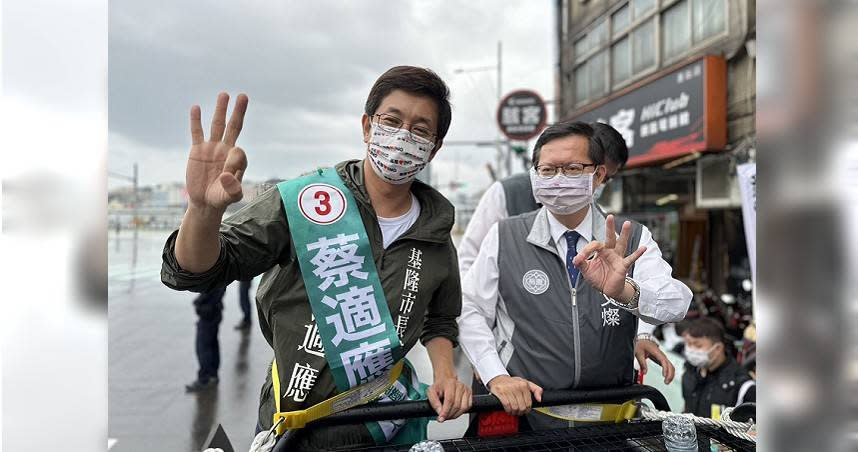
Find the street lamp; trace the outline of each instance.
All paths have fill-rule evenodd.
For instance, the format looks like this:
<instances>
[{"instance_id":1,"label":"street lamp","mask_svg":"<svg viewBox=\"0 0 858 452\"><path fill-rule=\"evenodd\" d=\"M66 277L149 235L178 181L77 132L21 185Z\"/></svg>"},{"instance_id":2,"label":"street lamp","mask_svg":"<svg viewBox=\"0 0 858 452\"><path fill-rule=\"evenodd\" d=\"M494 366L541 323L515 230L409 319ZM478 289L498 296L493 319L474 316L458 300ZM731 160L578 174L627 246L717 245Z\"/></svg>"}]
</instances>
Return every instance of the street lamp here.
<instances>
[{"instance_id":1,"label":"street lamp","mask_svg":"<svg viewBox=\"0 0 858 452\"><path fill-rule=\"evenodd\" d=\"M480 72L492 70L496 70L497 78L497 99L499 103L502 97L502 41L498 41L497 50L497 64L492 66L487 66L468 68L457 68L453 70L453 74L458 74L476 72Z\"/></svg>"},{"instance_id":2,"label":"street lamp","mask_svg":"<svg viewBox=\"0 0 858 452\"><path fill-rule=\"evenodd\" d=\"M497 64L493 66L487 66L468 68L457 68L453 70L454 74L477 72L496 70L497 84L497 101L499 106L502 96L502 41L498 41L497 46ZM504 159L504 151L500 135L498 132L497 149L498 153L497 158L497 169L500 173L500 168ZM511 174L511 156L509 150L506 156L507 177Z\"/></svg>"}]
</instances>

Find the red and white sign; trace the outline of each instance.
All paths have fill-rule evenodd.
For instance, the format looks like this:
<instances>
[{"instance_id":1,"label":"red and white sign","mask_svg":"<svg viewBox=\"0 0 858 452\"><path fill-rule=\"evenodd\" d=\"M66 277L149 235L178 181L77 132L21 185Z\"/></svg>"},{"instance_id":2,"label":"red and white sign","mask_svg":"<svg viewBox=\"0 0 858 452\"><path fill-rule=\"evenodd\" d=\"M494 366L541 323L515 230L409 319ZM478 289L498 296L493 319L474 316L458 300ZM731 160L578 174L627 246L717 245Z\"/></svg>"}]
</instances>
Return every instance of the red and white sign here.
<instances>
[{"instance_id":1,"label":"red and white sign","mask_svg":"<svg viewBox=\"0 0 858 452\"><path fill-rule=\"evenodd\" d=\"M546 124L547 118L547 111L545 103L536 92L529 90L517 90L508 94L501 100L496 113L498 125L502 133L511 140L519 140L526 141L540 134Z\"/></svg>"},{"instance_id":2,"label":"red and white sign","mask_svg":"<svg viewBox=\"0 0 858 452\"><path fill-rule=\"evenodd\" d=\"M332 224L339 220L343 215L347 207L345 197L341 190L328 184L316 183L304 187L299 194L298 198L300 211L305 218L314 223L322 225L327 225Z\"/></svg>"},{"instance_id":3,"label":"red and white sign","mask_svg":"<svg viewBox=\"0 0 858 452\"><path fill-rule=\"evenodd\" d=\"M696 152L724 150L727 142L727 72L725 59L720 56L706 56L690 62L681 63L633 84L602 100L573 112L568 119L587 122L596 121L609 124L622 135L628 147L628 157L627 168L650 165Z\"/></svg>"}]
</instances>

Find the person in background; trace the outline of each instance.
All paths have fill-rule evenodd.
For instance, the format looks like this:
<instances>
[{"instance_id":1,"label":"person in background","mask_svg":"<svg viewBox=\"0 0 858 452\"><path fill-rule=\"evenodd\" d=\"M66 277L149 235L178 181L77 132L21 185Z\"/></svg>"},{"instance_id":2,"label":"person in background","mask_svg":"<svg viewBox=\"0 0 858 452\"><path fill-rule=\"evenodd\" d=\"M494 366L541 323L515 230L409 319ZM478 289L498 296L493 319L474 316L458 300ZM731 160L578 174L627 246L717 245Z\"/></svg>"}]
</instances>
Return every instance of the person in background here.
<instances>
[{"instance_id":1,"label":"person in background","mask_svg":"<svg viewBox=\"0 0 858 452\"><path fill-rule=\"evenodd\" d=\"M227 287L217 287L196 297L193 302L198 319L197 324L195 346L199 367L197 378L186 386L186 392L197 392L214 387L218 384L218 372L220 361L218 332L222 317L223 305L222 301Z\"/></svg>"},{"instance_id":2,"label":"person in background","mask_svg":"<svg viewBox=\"0 0 858 452\"><path fill-rule=\"evenodd\" d=\"M720 418L720 413L727 407L733 407L745 402L755 402L755 382L746 370L739 365L730 352L723 327L717 320L710 318L701 318L690 321L682 334L685 344L683 353L686 358L685 370L682 380L682 391L685 402L684 411L702 417Z\"/></svg>"},{"instance_id":3,"label":"person in background","mask_svg":"<svg viewBox=\"0 0 858 452\"><path fill-rule=\"evenodd\" d=\"M242 320L235 326L235 330L248 331L252 325L251 314L250 291L252 280L246 281L239 281L239 287L240 305L243 315Z\"/></svg>"}]
</instances>

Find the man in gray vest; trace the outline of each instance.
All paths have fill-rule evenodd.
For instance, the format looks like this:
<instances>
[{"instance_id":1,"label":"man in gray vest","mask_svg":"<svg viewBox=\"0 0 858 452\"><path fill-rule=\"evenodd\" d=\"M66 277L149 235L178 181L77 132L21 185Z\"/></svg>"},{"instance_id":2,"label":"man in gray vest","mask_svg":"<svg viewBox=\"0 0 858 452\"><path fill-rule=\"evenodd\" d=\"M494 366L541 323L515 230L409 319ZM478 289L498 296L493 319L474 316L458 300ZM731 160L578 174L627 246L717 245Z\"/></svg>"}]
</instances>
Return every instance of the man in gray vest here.
<instances>
[{"instance_id":1,"label":"man in gray vest","mask_svg":"<svg viewBox=\"0 0 858 452\"><path fill-rule=\"evenodd\" d=\"M493 183L483 195L467 227L458 248L458 253L460 272L463 280L479 251L481 243L485 238L491 226L503 219L535 210L540 207L533 195L529 173L519 173ZM605 187L628 160L628 149L622 135L610 125L598 122L589 123L594 132L593 140L604 150L604 164L606 171L606 178L594 191L593 200L597 201ZM652 333L655 326L640 320L635 341L635 356L642 374L647 374L647 358L654 360L660 364L665 384L669 384L674 378L675 368L669 359L660 349ZM594 201L593 206L604 215L598 204ZM482 389L478 383L472 388L476 391Z\"/></svg>"},{"instance_id":2,"label":"man in gray vest","mask_svg":"<svg viewBox=\"0 0 858 452\"><path fill-rule=\"evenodd\" d=\"M529 173L524 172L512 175L493 183L482 196L458 248L460 272L464 275L470 267L476 257L483 239L491 226L502 219L539 209L540 206L533 197ZM607 177L594 191L594 201L598 201L605 187L625 165L628 159L628 149L622 135L611 126L600 122L588 123L594 130L594 139L603 149Z\"/></svg>"},{"instance_id":3,"label":"man in gray vest","mask_svg":"<svg viewBox=\"0 0 858 452\"><path fill-rule=\"evenodd\" d=\"M545 129L535 145L530 175L534 198L544 207L532 212L503 220L491 227L463 283L463 305L459 325L461 346L488 389L500 399L509 414L520 415L531 412L531 393L539 401L543 389L615 387L632 384L634 343L638 317L654 325L684 319L692 294L685 285L671 277L671 268L664 260L649 231L641 224L625 221L618 236L612 215L606 217L591 207L593 191L606 177L604 149L594 138L594 128L583 122L562 122ZM560 420L532 412L526 420L534 430L564 425Z\"/></svg>"}]
</instances>

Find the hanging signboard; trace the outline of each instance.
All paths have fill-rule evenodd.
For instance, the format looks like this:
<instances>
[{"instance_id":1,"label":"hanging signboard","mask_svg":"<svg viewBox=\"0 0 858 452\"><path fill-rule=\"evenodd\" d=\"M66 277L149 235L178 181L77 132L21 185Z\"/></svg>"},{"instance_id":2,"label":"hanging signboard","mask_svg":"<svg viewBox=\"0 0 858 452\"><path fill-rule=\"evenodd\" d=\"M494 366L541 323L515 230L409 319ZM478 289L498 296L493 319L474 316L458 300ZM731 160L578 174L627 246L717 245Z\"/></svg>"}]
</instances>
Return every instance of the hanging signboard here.
<instances>
[{"instance_id":1,"label":"hanging signboard","mask_svg":"<svg viewBox=\"0 0 858 452\"><path fill-rule=\"evenodd\" d=\"M652 76L623 90L599 103L585 107L571 115L570 119L585 121L597 121L609 124L619 131L625 139L629 150L628 167L639 166L679 157L686 154L708 150L722 150L726 144L726 62L722 57L708 56Z\"/></svg>"}]
</instances>

